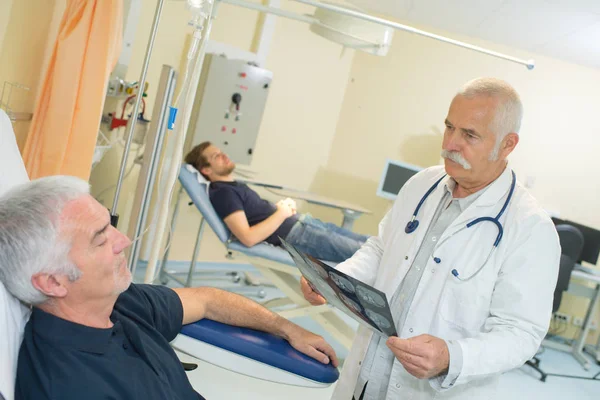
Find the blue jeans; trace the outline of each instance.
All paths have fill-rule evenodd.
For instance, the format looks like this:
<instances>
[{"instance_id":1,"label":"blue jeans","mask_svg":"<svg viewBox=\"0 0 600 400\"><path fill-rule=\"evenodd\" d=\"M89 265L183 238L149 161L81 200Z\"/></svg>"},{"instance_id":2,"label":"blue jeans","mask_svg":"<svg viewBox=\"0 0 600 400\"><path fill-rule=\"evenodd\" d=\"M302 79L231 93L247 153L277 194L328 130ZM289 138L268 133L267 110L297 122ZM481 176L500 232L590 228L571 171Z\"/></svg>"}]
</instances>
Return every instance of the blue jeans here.
<instances>
[{"instance_id":1,"label":"blue jeans","mask_svg":"<svg viewBox=\"0 0 600 400\"><path fill-rule=\"evenodd\" d=\"M318 259L333 262L341 262L351 257L364 243L368 238L368 236L358 234L335 225L331 223L325 223L304 213L292 228L285 240L296 247L300 250Z\"/></svg>"}]
</instances>

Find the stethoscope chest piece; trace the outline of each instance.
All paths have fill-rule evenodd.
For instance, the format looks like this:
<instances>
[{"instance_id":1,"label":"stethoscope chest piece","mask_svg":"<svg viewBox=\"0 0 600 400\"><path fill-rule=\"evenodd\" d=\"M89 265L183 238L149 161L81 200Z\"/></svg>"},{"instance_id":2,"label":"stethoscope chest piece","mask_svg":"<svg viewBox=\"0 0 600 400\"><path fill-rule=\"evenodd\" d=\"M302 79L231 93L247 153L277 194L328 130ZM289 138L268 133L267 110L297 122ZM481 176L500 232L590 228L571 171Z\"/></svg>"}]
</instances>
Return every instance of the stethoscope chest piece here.
<instances>
[{"instance_id":1,"label":"stethoscope chest piece","mask_svg":"<svg viewBox=\"0 0 600 400\"><path fill-rule=\"evenodd\" d=\"M413 220L409 222L408 222L405 228L405 233L409 234L414 232L418 227L419 225L419 221L417 220Z\"/></svg>"}]
</instances>

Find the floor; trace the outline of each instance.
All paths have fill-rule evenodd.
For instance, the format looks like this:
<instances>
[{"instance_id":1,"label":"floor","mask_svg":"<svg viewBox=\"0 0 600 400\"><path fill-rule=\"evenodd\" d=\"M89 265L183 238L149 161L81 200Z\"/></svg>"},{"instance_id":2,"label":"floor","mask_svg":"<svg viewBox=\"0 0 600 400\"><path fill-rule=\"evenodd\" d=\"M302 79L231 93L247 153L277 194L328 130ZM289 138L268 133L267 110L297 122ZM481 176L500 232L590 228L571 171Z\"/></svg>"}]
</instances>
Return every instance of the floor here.
<instances>
[{"instance_id":1,"label":"floor","mask_svg":"<svg viewBox=\"0 0 600 400\"><path fill-rule=\"evenodd\" d=\"M334 386L322 389L313 389L288 386L265 381L235 373L199 360L190 360L189 356L180 353L181 360L194 361L199 365L198 369L188 373L191 381L196 390L208 399L237 399L242 400L265 399L282 399L291 400L300 399L323 400L330 399ZM515 400L526 399L563 400L567 399L596 400L600 397L600 381L595 381L549 376L546 382L539 381L538 373L527 366L502 375L500 383L498 398ZM549 373L583 376L591 377L600 372L600 366L594 364L589 371L585 371L570 354L546 348L539 356L542 368ZM330 337L318 324L308 317L294 319L293 321L304 327L325 337L332 345L341 359L346 357L347 351ZM204 285L228 288L241 287L226 276L220 277L214 273L209 276L200 277L194 280L194 285ZM276 288L266 287L262 300L257 295L259 290L253 289L249 297L260 302L282 295ZM209 269L220 274L230 267L223 263L202 263L200 267ZM172 271L184 271L189 263L181 262L169 262L168 269ZM140 282L143 278L145 266L141 261L135 273L134 281ZM238 264L235 268L239 271L259 274L249 265ZM169 286L178 287L177 283L170 281ZM348 318L349 323L354 323Z\"/></svg>"}]
</instances>

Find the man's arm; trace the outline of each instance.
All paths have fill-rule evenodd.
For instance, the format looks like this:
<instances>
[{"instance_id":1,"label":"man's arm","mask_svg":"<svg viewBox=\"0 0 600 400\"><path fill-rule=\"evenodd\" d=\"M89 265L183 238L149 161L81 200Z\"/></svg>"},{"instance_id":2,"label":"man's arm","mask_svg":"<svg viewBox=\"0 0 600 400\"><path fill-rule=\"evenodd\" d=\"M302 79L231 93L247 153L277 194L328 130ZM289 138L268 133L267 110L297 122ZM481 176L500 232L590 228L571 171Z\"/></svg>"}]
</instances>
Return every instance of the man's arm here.
<instances>
[{"instance_id":1,"label":"man's arm","mask_svg":"<svg viewBox=\"0 0 600 400\"><path fill-rule=\"evenodd\" d=\"M338 365L337 357L333 349L323 338L304 329L258 304L242 296L214 288L201 287L199 288L181 288L173 289L181 300L183 308L183 324L189 324L205 318L230 325L249 328L273 334L284 338L297 350L317 360L326 364L331 360L334 366Z\"/></svg>"},{"instance_id":2,"label":"man's arm","mask_svg":"<svg viewBox=\"0 0 600 400\"><path fill-rule=\"evenodd\" d=\"M295 214L295 209L290 208L290 204L283 200L277 203L277 210L269 217L263 221L250 227L246 215L243 210L236 211L224 218L224 222L236 238L247 247L251 247L263 241L277 230L282 223L289 217Z\"/></svg>"}]
</instances>

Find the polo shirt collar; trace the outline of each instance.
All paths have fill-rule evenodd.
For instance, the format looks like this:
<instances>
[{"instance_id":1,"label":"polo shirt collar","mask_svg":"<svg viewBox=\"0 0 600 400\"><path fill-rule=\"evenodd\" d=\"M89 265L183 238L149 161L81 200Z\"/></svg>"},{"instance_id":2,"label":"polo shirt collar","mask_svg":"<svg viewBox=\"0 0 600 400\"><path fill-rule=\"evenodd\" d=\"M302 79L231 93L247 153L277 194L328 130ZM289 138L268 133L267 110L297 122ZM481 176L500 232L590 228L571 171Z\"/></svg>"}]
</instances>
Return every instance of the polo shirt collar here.
<instances>
[{"instance_id":1,"label":"polo shirt collar","mask_svg":"<svg viewBox=\"0 0 600 400\"><path fill-rule=\"evenodd\" d=\"M104 354L108 347L113 331L117 332L123 329L119 321L117 321L112 328L99 329L87 326L68 321L46 312L34 306L31 317L33 333L40 338L49 343L65 347L71 347L81 351L97 354Z\"/></svg>"}]
</instances>

